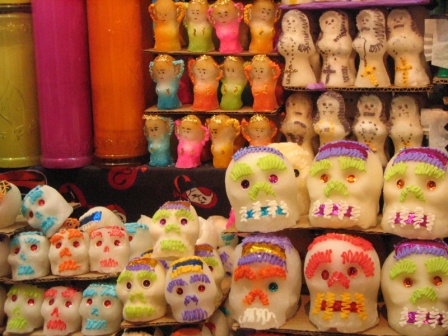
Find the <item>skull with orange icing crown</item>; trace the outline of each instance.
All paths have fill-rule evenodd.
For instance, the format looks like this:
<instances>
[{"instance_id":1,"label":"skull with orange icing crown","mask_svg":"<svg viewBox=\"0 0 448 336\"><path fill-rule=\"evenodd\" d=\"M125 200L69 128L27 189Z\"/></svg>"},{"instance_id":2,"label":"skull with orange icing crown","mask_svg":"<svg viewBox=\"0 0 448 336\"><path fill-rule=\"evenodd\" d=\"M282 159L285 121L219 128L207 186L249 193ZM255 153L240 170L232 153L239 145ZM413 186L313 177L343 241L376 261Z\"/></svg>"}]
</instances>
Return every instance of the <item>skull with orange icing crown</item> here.
<instances>
[{"instance_id":1,"label":"skull with orange icing crown","mask_svg":"<svg viewBox=\"0 0 448 336\"><path fill-rule=\"evenodd\" d=\"M304 264L304 270L306 283L310 292L310 308L309 317L311 322L322 332L333 328L340 332L347 333L356 333L370 328L378 324L377 300L380 283L380 264L378 256L371 243L361 237L335 233L329 233L318 237L309 245Z\"/></svg>"},{"instance_id":2,"label":"skull with orange icing crown","mask_svg":"<svg viewBox=\"0 0 448 336\"><path fill-rule=\"evenodd\" d=\"M239 323L241 328L263 329L278 328L294 315L298 307L302 282L301 271L301 261L298 253L287 237L260 234L247 237L236 247L234 261L234 268L229 300L230 315Z\"/></svg>"}]
</instances>

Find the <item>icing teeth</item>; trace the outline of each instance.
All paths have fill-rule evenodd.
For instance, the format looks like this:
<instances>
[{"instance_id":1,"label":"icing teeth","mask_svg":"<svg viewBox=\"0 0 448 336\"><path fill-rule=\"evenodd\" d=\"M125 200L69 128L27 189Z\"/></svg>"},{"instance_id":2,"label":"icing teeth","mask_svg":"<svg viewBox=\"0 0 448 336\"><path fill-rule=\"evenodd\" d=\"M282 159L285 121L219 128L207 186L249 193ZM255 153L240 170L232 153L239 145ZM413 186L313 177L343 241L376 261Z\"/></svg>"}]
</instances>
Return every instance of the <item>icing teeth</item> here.
<instances>
[{"instance_id":1,"label":"icing teeth","mask_svg":"<svg viewBox=\"0 0 448 336\"><path fill-rule=\"evenodd\" d=\"M282 216L289 217L289 209L287 204L283 200L279 203L275 200L268 201L267 202L268 205L263 206L259 201L253 203L252 209L248 209L247 207L241 207L239 212L240 216L241 222L247 222L248 219L259 220L262 218L267 217L274 218L278 216Z\"/></svg>"},{"instance_id":2,"label":"icing teeth","mask_svg":"<svg viewBox=\"0 0 448 336\"><path fill-rule=\"evenodd\" d=\"M423 207L417 207L411 210L405 207L400 208L394 208L389 214L387 219L387 223L394 229L398 224L401 228L412 225L415 229L426 228L427 232L431 232L433 228L435 219L435 215L431 213L425 213Z\"/></svg>"},{"instance_id":3,"label":"icing teeth","mask_svg":"<svg viewBox=\"0 0 448 336\"><path fill-rule=\"evenodd\" d=\"M355 206L349 205L347 202L343 201L336 203L330 200L328 200L322 203L318 200L312 205L312 214L316 217L323 217L328 219L332 217L336 217L341 220L345 218L348 218L353 221L358 221L360 214L360 206Z\"/></svg>"},{"instance_id":4,"label":"icing teeth","mask_svg":"<svg viewBox=\"0 0 448 336\"><path fill-rule=\"evenodd\" d=\"M437 326L440 326L445 329L448 329L448 314L444 311L440 311L433 307L430 311L426 308L418 307L418 311L409 311L407 307L404 307L402 311L399 324L402 326L409 324L413 324L419 327L423 325L429 325L434 328Z\"/></svg>"}]
</instances>

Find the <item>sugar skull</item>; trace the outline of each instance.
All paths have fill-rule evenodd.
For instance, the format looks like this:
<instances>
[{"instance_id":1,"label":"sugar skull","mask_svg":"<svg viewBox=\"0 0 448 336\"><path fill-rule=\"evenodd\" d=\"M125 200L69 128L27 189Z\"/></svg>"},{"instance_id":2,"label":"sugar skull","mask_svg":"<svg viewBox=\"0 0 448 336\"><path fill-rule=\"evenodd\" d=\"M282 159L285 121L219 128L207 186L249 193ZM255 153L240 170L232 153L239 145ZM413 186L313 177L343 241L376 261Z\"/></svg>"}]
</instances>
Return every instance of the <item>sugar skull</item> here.
<instances>
[{"instance_id":1,"label":"sugar skull","mask_svg":"<svg viewBox=\"0 0 448 336\"><path fill-rule=\"evenodd\" d=\"M10 251L8 257L8 262L11 267L13 280L27 280L39 278L48 275L50 272L50 263L48 255L50 244L48 238L44 236L42 232L36 231L32 231L28 232L23 232L15 235L10 242Z\"/></svg>"},{"instance_id":2,"label":"sugar skull","mask_svg":"<svg viewBox=\"0 0 448 336\"><path fill-rule=\"evenodd\" d=\"M10 240L8 236L6 235L0 234L0 277L6 276L7 275L11 273L11 268L8 262L8 257L10 250Z\"/></svg>"},{"instance_id":3,"label":"sugar skull","mask_svg":"<svg viewBox=\"0 0 448 336\"><path fill-rule=\"evenodd\" d=\"M166 312L165 287L165 279L166 271L162 264L155 259L142 257L131 260L124 270L117 279L117 294L124 305L122 315L125 320L133 322L141 322L154 320L164 316Z\"/></svg>"},{"instance_id":4,"label":"sugar skull","mask_svg":"<svg viewBox=\"0 0 448 336\"><path fill-rule=\"evenodd\" d=\"M56 286L48 289L44 294L44 300L41 307L41 313L44 320L43 329L45 336L55 336L68 335L81 329L81 316L79 313L79 308L83 293L70 287L60 286Z\"/></svg>"},{"instance_id":5,"label":"sugar skull","mask_svg":"<svg viewBox=\"0 0 448 336\"><path fill-rule=\"evenodd\" d=\"M138 257L147 250L152 247L152 238L149 229L148 225L141 223L136 222L134 223L125 223L125 227L128 237L130 248L129 260Z\"/></svg>"},{"instance_id":6,"label":"sugar skull","mask_svg":"<svg viewBox=\"0 0 448 336\"><path fill-rule=\"evenodd\" d=\"M217 251L217 249L208 244L197 244L195 247L195 255L201 258L207 265L211 271L216 284L218 289L218 298L221 298L222 296L221 284L225 277L225 272L223 264L221 259Z\"/></svg>"},{"instance_id":7,"label":"sugar skull","mask_svg":"<svg viewBox=\"0 0 448 336\"><path fill-rule=\"evenodd\" d=\"M82 318L82 334L88 336L92 336L109 335L121 329L122 313L123 306L117 295L115 284L103 283L92 283L82 292L82 300L79 308L79 312Z\"/></svg>"},{"instance_id":8,"label":"sugar skull","mask_svg":"<svg viewBox=\"0 0 448 336\"><path fill-rule=\"evenodd\" d=\"M123 330L122 336L165 336L160 328L146 327L141 327L139 328L128 328Z\"/></svg>"},{"instance_id":9,"label":"sugar skull","mask_svg":"<svg viewBox=\"0 0 448 336\"><path fill-rule=\"evenodd\" d=\"M213 335L210 329L204 324L199 324L197 325L193 325L183 326L176 329L170 333L170 336L213 336Z\"/></svg>"},{"instance_id":10,"label":"sugar skull","mask_svg":"<svg viewBox=\"0 0 448 336\"><path fill-rule=\"evenodd\" d=\"M4 324L5 318L5 314L4 307L7 296L7 294L6 289L2 286L0 284L0 326L3 326Z\"/></svg>"},{"instance_id":11,"label":"sugar skull","mask_svg":"<svg viewBox=\"0 0 448 336\"><path fill-rule=\"evenodd\" d=\"M179 322L195 322L204 320L211 316L215 309L215 299L218 293L218 289L214 280L212 272L204 261L200 257L192 256L190 257L180 258L172 263L167 274L165 284L165 295L167 303L171 306L174 318Z\"/></svg>"},{"instance_id":12,"label":"sugar skull","mask_svg":"<svg viewBox=\"0 0 448 336\"><path fill-rule=\"evenodd\" d=\"M234 260L235 261L229 298L230 315L239 323L241 328L263 329L278 328L294 315L297 309L300 298L301 281L301 263L300 256L287 237L263 234L246 237L236 248Z\"/></svg>"},{"instance_id":13,"label":"sugar skull","mask_svg":"<svg viewBox=\"0 0 448 336\"><path fill-rule=\"evenodd\" d=\"M309 317L311 322L322 332L333 328L340 332L347 333L353 333L365 330L378 324L377 300L380 283L380 264L378 256L371 243L361 237L336 233L329 233L318 237L309 245L304 264L305 280L310 293L310 308Z\"/></svg>"},{"instance_id":14,"label":"sugar skull","mask_svg":"<svg viewBox=\"0 0 448 336\"><path fill-rule=\"evenodd\" d=\"M124 224L118 215L117 215L111 210L105 207L99 206L97 207L93 207L79 218L81 229L89 234L95 229L102 227L109 226L122 226L124 229Z\"/></svg>"},{"instance_id":15,"label":"sugar skull","mask_svg":"<svg viewBox=\"0 0 448 336\"><path fill-rule=\"evenodd\" d=\"M43 323L43 318L40 311L44 298L44 289L38 287L30 284L16 284L12 286L8 292L4 307L5 312L8 318L5 332L17 334L26 334L30 333L35 329L42 327Z\"/></svg>"},{"instance_id":16,"label":"sugar skull","mask_svg":"<svg viewBox=\"0 0 448 336\"><path fill-rule=\"evenodd\" d=\"M128 261L130 250L130 248L127 234L124 228L120 226L106 226L94 230L90 233L89 250L89 254L90 270L102 273L116 273L121 271L126 265Z\"/></svg>"},{"instance_id":17,"label":"sugar skull","mask_svg":"<svg viewBox=\"0 0 448 336\"><path fill-rule=\"evenodd\" d=\"M406 240L395 246L394 250L385 261L383 265L381 279L381 287L387 310L387 319L390 326L401 335L409 335L442 336L448 334L448 245L441 240Z\"/></svg>"},{"instance_id":18,"label":"sugar skull","mask_svg":"<svg viewBox=\"0 0 448 336\"><path fill-rule=\"evenodd\" d=\"M15 223L17 215L19 215L22 202L21 194L19 189L13 184L5 180L0 180L0 228L4 228L10 226Z\"/></svg>"},{"instance_id":19,"label":"sugar skull","mask_svg":"<svg viewBox=\"0 0 448 336\"><path fill-rule=\"evenodd\" d=\"M230 245L226 246L218 247L217 251L218 253L224 268L225 274L225 276L231 276L233 273L234 266L233 268L234 263L235 247Z\"/></svg>"},{"instance_id":20,"label":"sugar skull","mask_svg":"<svg viewBox=\"0 0 448 336\"><path fill-rule=\"evenodd\" d=\"M310 224L315 227L338 228L344 228L356 226L365 229L376 225L383 182L383 172L380 160L366 145L358 142L341 140L328 143L321 147L315 158L310 170L307 183L311 204L309 214Z\"/></svg>"},{"instance_id":21,"label":"sugar skull","mask_svg":"<svg viewBox=\"0 0 448 336\"><path fill-rule=\"evenodd\" d=\"M153 224L150 229L154 244L153 251L153 257L157 259L169 259L173 260L182 257L194 255L194 246L200 234L200 227L198 217L196 211L190 203L185 201L171 201L163 204L155 213L152 219Z\"/></svg>"},{"instance_id":22,"label":"sugar skull","mask_svg":"<svg viewBox=\"0 0 448 336\"><path fill-rule=\"evenodd\" d=\"M448 226L446 222L448 215L448 208L445 203L448 198L448 186L447 171L448 157L441 151L434 148L424 147L413 147L402 150L389 161L384 174L384 187L383 191L384 199L383 215L381 225L384 231L408 238L427 239L443 238L448 236Z\"/></svg>"},{"instance_id":23,"label":"sugar skull","mask_svg":"<svg viewBox=\"0 0 448 336\"><path fill-rule=\"evenodd\" d=\"M49 186L45 185L41 186L39 185L34 188L24 197L21 209L21 213L27 220L29 225L35 229L42 231L47 237L51 237L55 233L56 233L73 211L72 207L57 190Z\"/></svg>"},{"instance_id":24,"label":"sugar skull","mask_svg":"<svg viewBox=\"0 0 448 336\"><path fill-rule=\"evenodd\" d=\"M296 178L294 170L290 162L278 150L265 146L245 147L235 153L225 175L225 185L228 198L235 214L235 226L238 231L247 232L272 232L281 230L295 225L299 218L299 207L297 197L297 189L290 186L296 185Z\"/></svg>"},{"instance_id":25,"label":"sugar skull","mask_svg":"<svg viewBox=\"0 0 448 336\"><path fill-rule=\"evenodd\" d=\"M49 258L52 274L62 276L73 276L88 273L90 269L89 260L89 246L88 239L85 233L78 229L62 229L50 238Z\"/></svg>"}]
</instances>

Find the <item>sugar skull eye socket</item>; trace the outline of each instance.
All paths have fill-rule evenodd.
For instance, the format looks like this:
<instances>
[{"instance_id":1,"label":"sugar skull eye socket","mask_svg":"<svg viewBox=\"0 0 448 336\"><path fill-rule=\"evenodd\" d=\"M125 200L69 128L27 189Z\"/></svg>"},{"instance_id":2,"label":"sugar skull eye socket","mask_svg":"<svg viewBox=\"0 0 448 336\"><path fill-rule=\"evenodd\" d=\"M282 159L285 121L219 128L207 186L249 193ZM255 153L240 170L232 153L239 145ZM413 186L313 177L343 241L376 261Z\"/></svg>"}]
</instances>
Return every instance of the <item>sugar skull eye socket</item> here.
<instances>
[{"instance_id":1,"label":"sugar skull eye socket","mask_svg":"<svg viewBox=\"0 0 448 336\"><path fill-rule=\"evenodd\" d=\"M356 277L358 275L358 271L356 267L351 267L347 270L347 274L351 277Z\"/></svg>"},{"instance_id":2,"label":"sugar skull eye socket","mask_svg":"<svg viewBox=\"0 0 448 336\"><path fill-rule=\"evenodd\" d=\"M322 279L324 280L328 280L329 276L329 272L327 270L323 270L321 274Z\"/></svg>"},{"instance_id":3,"label":"sugar skull eye socket","mask_svg":"<svg viewBox=\"0 0 448 336\"><path fill-rule=\"evenodd\" d=\"M57 242L55 246L57 250L58 249L62 246L62 245L63 244L59 242L58 243Z\"/></svg>"},{"instance_id":4,"label":"sugar skull eye socket","mask_svg":"<svg viewBox=\"0 0 448 336\"><path fill-rule=\"evenodd\" d=\"M133 236L129 235L128 238L129 241L132 241L133 240Z\"/></svg>"},{"instance_id":5,"label":"sugar skull eye socket","mask_svg":"<svg viewBox=\"0 0 448 336\"><path fill-rule=\"evenodd\" d=\"M34 216L33 210L32 212L31 210L28 214L29 219L30 218L33 218Z\"/></svg>"},{"instance_id":6,"label":"sugar skull eye socket","mask_svg":"<svg viewBox=\"0 0 448 336\"><path fill-rule=\"evenodd\" d=\"M438 286L442 285L442 281L443 282L441 277L440 276L436 276L433 278L433 282L435 286Z\"/></svg>"},{"instance_id":7,"label":"sugar skull eye socket","mask_svg":"<svg viewBox=\"0 0 448 336\"><path fill-rule=\"evenodd\" d=\"M38 205L41 206L45 205L45 200L41 199L38 200Z\"/></svg>"},{"instance_id":8,"label":"sugar skull eye socket","mask_svg":"<svg viewBox=\"0 0 448 336\"><path fill-rule=\"evenodd\" d=\"M403 281L403 283L404 287L408 288L412 286L413 284L413 280L410 278L405 278Z\"/></svg>"},{"instance_id":9,"label":"sugar skull eye socket","mask_svg":"<svg viewBox=\"0 0 448 336\"><path fill-rule=\"evenodd\" d=\"M150 280L144 280L142 284L143 284L143 287L149 287L151 283Z\"/></svg>"},{"instance_id":10,"label":"sugar skull eye socket","mask_svg":"<svg viewBox=\"0 0 448 336\"><path fill-rule=\"evenodd\" d=\"M208 266L211 271L213 272L214 268L213 266Z\"/></svg>"},{"instance_id":11,"label":"sugar skull eye socket","mask_svg":"<svg viewBox=\"0 0 448 336\"><path fill-rule=\"evenodd\" d=\"M38 246L34 244L30 246L30 250L32 251L36 251L38 248Z\"/></svg>"},{"instance_id":12,"label":"sugar skull eye socket","mask_svg":"<svg viewBox=\"0 0 448 336\"><path fill-rule=\"evenodd\" d=\"M109 300L105 300L104 303L103 303L106 308L110 307L112 304L113 303Z\"/></svg>"},{"instance_id":13,"label":"sugar skull eye socket","mask_svg":"<svg viewBox=\"0 0 448 336\"><path fill-rule=\"evenodd\" d=\"M347 182L352 183L356 182L356 176L352 174L348 175L346 178Z\"/></svg>"},{"instance_id":14,"label":"sugar skull eye socket","mask_svg":"<svg viewBox=\"0 0 448 336\"><path fill-rule=\"evenodd\" d=\"M66 307L68 308L72 307L72 302L70 301L66 301L65 304Z\"/></svg>"},{"instance_id":15,"label":"sugar skull eye socket","mask_svg":"<svg viewBox=\"0 0 448 336\"><path fill-rule=\"evenodd\" d=\"M320 177L320 181L323 183L326 183L327 182L329 178L327 174L322 174Z\"/></svg>"},{"instance_id":16,"label":"sugar skull eye socket","mask_svg":"<svg viewBox=\"0 0 448 336\"><path fill-rule=\"evenodd\" d=\"M276 292L278 289L278 284L274 282L273 282L269 284L268 288L270 292Z\"/></svg>"},{"instance_id":17,"label":"sugar skull eye socket","mask_svg":"<svg viewBox=\"0 0 448 336\"><path fill-rule=\"evenodd\" d=\"M159 222L160 225L165 225L166 223L166 219L161 219Z\"/></svg>"},{"instance_id":18,"label":"sugar skull eye socket","mask_svg":"<svg viewBox=\"0 0 448 336\"><path fill-rule=\"evenodd\" d=\"M91 305L93 302L94 301L90 298L86 300L86 304L89 305Z\"/></svg>"},{"instance_id":19,"label":"sugar skull eye socket","mask_svg":"<svg viewBox=\"0 0 448 336\"><path fill-rule=\"evenodd\" d=\"M99 246L97 247L102 246L102 241L100 240L96 242L96 246Z\"/></svg>"},{"instance_id":20,"label":"sugar skull eye socket","mask_svg":"<svg viewBox=\"0 0 448 336\"><path fill-rule=\"evenodd\" d=\"M54 299L50 299L48 303L50 306L54 304L55 300Z\"/></svg>"},{"instance_id":21,"label":"sugar skull eye socket","mask_svg":"<svg viewBox=\"0 0 448 336\"><path fill-rule=\"evenodd\" d=\"M114 243L115 246L119 246L123 243L119 240L115 240Z\"/></svg>"},{"instance_id":22,"label":"sugar skull eye socket","mask_svg":"<svg viewBox=\"0 0 448 336\"><path fill-rule=\"evenodd\" d=\"M14 254L18 254L20 251L20 247L16 247L14 250Z\"/></svg>"},{"instance_id":23,"label":"sugar skull eye socket","mask_svg":"<svg viewBox=\"0 0 448 336\"><path fill-rule=\"evenodd\" d=\"M403 179L400 179L396 182L397 188L402 189L405 185L405 183Z\"/></svg>"},{"instance_id":24,"label":"sugar skull eye socket","mask_svg":"<svg viewBox=\"0 0 448 336\"><path fill-rule=\"evenodd\" d=\"M80 242L78 241L74 241L73 243L73 247L77 248L78 247L80 246Z\"/></svg>"},{"instance_id":25,"label":"sugar skull eye socket","mask_svg":"<svg viewBox=\"0 0 448 336\"><path fill-rule=\"evenodd\" d=\"M241 183L241 187L244 189L245 189L249 188L250 184L251 183L247 180L243 180Z\"/></svg>"},{"instance_id":26,"label":"sugar skull eye socket","mask_svg":"<svg viewBox=\"0 0 448 336\"><path fill-rule=\"evenodd\" d=\"M132 283L128 282L126 284L126 288L129 289L133 288L132 287Z\"/></svg>"},{"instance_id":27,"label":"sugar skull eye socket","mask_svg":"<svg viewBox=\"0 0 448 336\"><path fill-rule=\"evenodd\" d=\"M33 306L35 302L35 300L33 299L28 299L27 303L28 303L29 306Z\"/></svg>"},{"instance_id":28,"label":"sugar skull eye socket","mask_svg":"<svg viewBox=\"0 0 448 336\"><path fill-rule=\"evenodd\" d=\"M204 292L206 288L204 285L199 285L198 288L199 293L200 292Z\"/></svg>"},{"instance_id":29,"label":"sugar skull eye socket","mask_svg":"<svg viewBox=\"0 0 448 336\"><path fill-rule=\"evenodd\" d=\"M176 292L178 295L182 295L183 293L183 289L182 288L178 288L177 287Z\"/></svg>"},{"instance_id":30,"label":"sugar skull eye socket","mask_svg":"<svg viewBox=\"0 0 448 336\"><path fill-rule=\"evenodd\" d=\"M188 224L188 220L186 218L182 218L180 222L182 224L180 225L184 225Z\"/></svg>"},{"instance_id":31,"label":"sugar skull eye socket","mask_svg":"<svg viewBox=\"0 0 448 336\"><path fill-rule=\"evenodd\" d=\"M428 181L426 185L428 190L432 190L431 191L436 189L437 185L435 181L429 180L431 181Z\"/></svg>"},{"instance_id":32,"label":"sugar skull eye socket","mask_svg":"<svg viewBox=\"0 0 448 336\"><path fill-rule=\"evenodd\" d=\"M17 300L17 295L12 295L11 297L11 301L14 302Z\"/></svg>"},{"instance_id":33,"label":"sugar skull eye socket","mask_svg":"<svg viewBox=\"0 0 448 336\"><path fill-rule=\"evenodd\" d=\"M273 184L278 182L278 176L273 174L269 176L269 182Z\"/></svg>"}]
</instances>

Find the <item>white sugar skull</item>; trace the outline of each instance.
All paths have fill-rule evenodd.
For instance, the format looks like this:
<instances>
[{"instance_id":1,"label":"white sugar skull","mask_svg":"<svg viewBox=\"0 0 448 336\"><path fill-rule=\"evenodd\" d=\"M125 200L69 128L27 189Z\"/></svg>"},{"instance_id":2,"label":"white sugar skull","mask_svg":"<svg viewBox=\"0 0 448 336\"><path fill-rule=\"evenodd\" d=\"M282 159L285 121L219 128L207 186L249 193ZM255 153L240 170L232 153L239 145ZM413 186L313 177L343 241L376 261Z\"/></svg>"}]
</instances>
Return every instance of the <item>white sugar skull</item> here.
<instances>
[{"instance_id":1,"label":"white sugar skull","mask_svg":"<svg viewBox=\"0 0 448 336\"><path fill-rule=\"evenodd\" d=\"M124 305L123 310L123 318L128 321L135 322L140 322L151 321L164 316L166 312L166 303L164 291L166 271L162 264L155 259L143 257L131 260L124 270L117 279L117 294Z\"/></svg>"},{"instance_id":2,"label":"white sugar skull","mask_svg":"<svg viewBox=\"0 0 448 336\"><path fill-rule=\"evenodd\" d=\"M201 258L207 265L211 271L216 284L218 289L218 293L217 297L218 299L222 298L222 294L221 285L225 277L225 272L223 264L219 254L218 255L217 249L208 244L197 244L195 247L195 256L201 257Z\"/></svg>"},{"instance_id":3,"label":"white sugar skull","mask_svg":"<svg viewBox=\"0 0 448 336\"><path fill-rule=\"evenodd\" d=\"M17 334L26 334L30 333L35 329L42 327L43 323L43 319L40 311L44 297L44 289L38 287L30 284L15 284L8 291L4 309L8 319L7 321L6 332Z\"/></svg>"},{"instance_id":4,"label":"white sugar skull","mask_svg":"<svg viewBox=\"0 0 448 336\"><path fill-rule=\"evenodd\" d=\"M448 215L448 209L446 202L448 198L448 186L447 171L448 157L442 151L427 147L413 147L402 150L389 161L384 174L384 187L383 191L384 199L383 215L381 225L384 231L408 238L429 239L448 237L448 226L446 222Z\"/></svg>"},{"instance_id":5,"label":"white sugar skull","mask_svg":"<svg viewBox=\"0 0 448 336\"><path fill-rule=\"evenodd\" d=\"M22 201L20 190L13 184L5 180L0 180L0 228L4 228L10 226L15 223L16 219L20 212Z\"/></svg>"},{"instance_id":6,"label":"white sugar skull","mask_svg":"<svg viewBox=\"0 0 448 336\"><path fill-rule=\"evenodd\" d=\"M8 262L8 257L10 250L10 240L8 236L6 235L0 234L0 277L6 276L7 275L11 273L11 268Z\"/></svg>"},{"instance_id":7,"label":"white sugar skull","mask_svg":"<svg viewBox=\"0 0 448 336\"><path fill-rule=\"evenodd\" d=\"M216 227L210 219L206 219L200 216L198 216L200 228L200 235L197 241L196 240L196 245L201 244L206 244L210 245L214 248L215 248L219 245L220 241L220 234L217 227Z\"/></svg>"},{"instance_id":8,"label":"white sugar skull","mask_svg":"<svg viewBox=\"0 0 448 336\"><path fill-rule=\"evenodd\" d=\"M80 228L85 232L89 234L95 229L107 226L120 226L124 228L124 224L119 216L111 210L105 207L101 206L97 206L92 208L80 217L79 219L81 227Z\"/></svg>"},{"instance_id":9,"label":"white sugar skull","mask_svg":"<svg viewBox=\"0 0 448 336\"><path fill-rule=\"evenodd\" d=\"M167 303L171 306L174 318L179 322L195 322L204 320L211 316L215 309L215 299L218 293L218 289L215 282L211 271L203 260L200 257L192 256L190 257L180 258L172 263L167 273L165 284L165 295Z\"/></svg>"},{"instance_id":10,"label":"white sugar skull","mask_svg":"<svg viewBox=\"0 0 448 336\"><path fill-rule=\"evenodd\" d=\"M341 140L328 143L320 148L309 173L307 183L311 204L309 214L310 224L315 227L338 228L344 228L356 226L365 229L376 225L379 208L379 200L381 195L383 182L383 172L380 160L366 145L358 142Z\"/></svg>"},{"instance_id":11,"label":"white sugar skull","mask_svg":"<svg viewBox=\"0 0 448 336\"><path fill-rule=\"evenodd\" d=\"M62 276L73 276L88 273L90 269L89 264L89 245L87 235L79 229L62 229L50 238L49 259L50 261L52 274Z\"/></svg>"},{"instance_id":12,"label":"white sugar skull","mask_svg":"<svg viewBox=\"0 0 448 336\"><path fill-rule=\"evenodd\" d=\"M56 189L46 185L41 186L39 185L34 188L24 197L21 209L21 213L27 220L29 225L35 229L42 231L47 237L50 237L56 233L73 211L72 207Z\"/></svg>"},{"instance_id":13,"label":"white sugar skull","mask_svg":"<svg viewBox=\"0 0 448 336\"><path fill-rule=\"evenodd\" d=\"M0 326L3 326L5 321L5 314L4 307L7 296L7 294L6 289L2 286L0 284Z\"/></svg>"},{"instance_id":14,"label":"white sugar skull","mask_svg":"<svg viewBox=\"0 0 448 336\"><path fill-rule=\"evenodd\" d=\"M79 308L79 312L82 318L82 334L88 336L92 336L109 335L121 329L122 313L123 306L117 295L115 284L103 283L92 283L82 292L82 300Z\"/></svg>"},{"instance_id":15,"label":"white sugar skull","mask_svg":"<svg viewBox=\"0 0 448 336\"><path fill-rule=\"evenodd\" d=\"M102 227L94 230L90 233L89 250L89 254L90 270L102 273L116 273L121 271L126 265L128 261L130 250L129 242L127 234L124 228L119 226L108 226L106 227Z\"/></svg>"},{"instance_id":16,"label":"white sugar skull","mask_svg":"<svg viewBox=\"0 0 448 336\"><path fill-rule=\"evenodd\" d=\"M150 229L154 244L152 256L157 259L173 260L182 257L194 255L194 246L200 234L200 229L199 220L196 211L190 203L185 201L174 201L164 203L156 212L152 218L153 224Z\"/></svg>"},{"instance_id":17,"label":"white sugar skull","mask_svg":"<svg viewBox=\"0 0 448 336\"><path fill-rule=\"evenodd\" d=\"M396 246L394 251L388 256L383 265L381 279L381 287L387 310L387 319L390 326L401 335L413 336L417 335L434 336L448 335L448 245L441 240L405 240Z\"/></svg>"},{"instance_id":18,"label":"white sugar skull","mask_svg":"<svg viewBox=\"0 0 448 336\"><path fill-rule=\"evenodd\" d=\"M125 223L125 228L127 233L130 246L130 250L129 259L130 260L134 258L140 257L142 253L143 253L153 246L152 242L152 238L149 229L148 225L144 223L134 222L136 223Z\"/></svg>"},{"instance_id":19,"label":"white sugar skull","mask_svg":"<svg viewBox=\"0 0 448 336\"><path fill-rule=\"evenodd\" d=\"M50 272L50 263L48 255L50 244L48 238L44 236L42 232L36 231L32 231L30 232L23 232L16 235L10 240L10 251L8 257L8 262L11 266L12 276L12 280L27 280L39 278L48 275Z\"/></svg>"},{"instance_id":20,"label":"white sugar skull","mask_svg":"<svg viewBox=\"0 0 448 336\"><path fill-rule=\"evenodd\" d=\"M285 158L281 152L273 148L265 146L245 147L235 153L226 171L225 184L227 195L235 214L235 226L238 231L245 232L272 232L281 230L295 225L299 218L299 207L297 197L297 189L290 186L296 185L296 178L294 170L290 162Z\"/></svg>"},{"instance_id":21,"label":"white sugar skull","mask_svg":"<svg viewBox=\"0 0 448 336\"><path fill-rule=\"evenodd\" d=\"M371 243L361 237L335 233L329 233L318 237L309 245L304 264L305 281L310 292L310 309L309 316L310 320L321 332L334 328L339 332L348 333L353 333L362 331L372 327L378 323L377 300L380 283L380 264L378 256Z\"/></svg>"},{"instance_id":22,"label":"white sugar skull","mask_svg":"<svg viewBox=\"0 0 448 336\"><path fill-rule=\"evenodd\" d=\"M72 288L63 286L56 286L48 289L44 295L44 300L41 309L41 313L44 320L43 329L45 336L55 336L68 335L81 329L81 316L79 313L79 307L81 302L82 296L81 292Z\"/></svg>"},{"instance_id":23,"label":"white sugar skull","mask_svg":"<svg viewBox=\"0 0 448 336\"><path fill-rule=\"evenodd\" d=\"M229 306L231 316L239 323L240 327L261 330L279 327L295 314L298 307L302 282L300 256L287 237L261 234L245 238L236 248L234 260L235 260L231 288L229 295Z\"/></svg>"}]
</instances>

